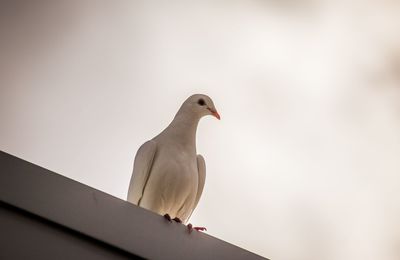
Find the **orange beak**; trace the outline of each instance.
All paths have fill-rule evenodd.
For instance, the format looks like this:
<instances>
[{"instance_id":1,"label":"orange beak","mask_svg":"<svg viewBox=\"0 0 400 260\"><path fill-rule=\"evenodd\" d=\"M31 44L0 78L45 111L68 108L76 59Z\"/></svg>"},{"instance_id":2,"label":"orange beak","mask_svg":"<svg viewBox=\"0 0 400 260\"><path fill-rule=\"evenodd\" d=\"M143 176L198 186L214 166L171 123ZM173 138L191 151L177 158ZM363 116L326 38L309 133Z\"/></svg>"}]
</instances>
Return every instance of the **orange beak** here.
<instances>
[{"instance_id":1,"label":"orange beak","mask_svg":"<svg viewBox=\"0 0 400 260\"><path fill-rule=\"evenodd\" d=\"M217 111L213 111L211 110L213 116L215 116L219 121L221 118L218 112Z\"/></svg>"},{"instance_id":2,"label":"orange beak","mask_svg":"<svg viewBox=\"0 0 400 260\"><path fill-rule=\"evenodd\" d=\"M219 120L220 120L220 116L218 112L215 110L212 109L208 107L206 108L211 112L213 116L217 118Z\"/></svg>"}]
</instances>

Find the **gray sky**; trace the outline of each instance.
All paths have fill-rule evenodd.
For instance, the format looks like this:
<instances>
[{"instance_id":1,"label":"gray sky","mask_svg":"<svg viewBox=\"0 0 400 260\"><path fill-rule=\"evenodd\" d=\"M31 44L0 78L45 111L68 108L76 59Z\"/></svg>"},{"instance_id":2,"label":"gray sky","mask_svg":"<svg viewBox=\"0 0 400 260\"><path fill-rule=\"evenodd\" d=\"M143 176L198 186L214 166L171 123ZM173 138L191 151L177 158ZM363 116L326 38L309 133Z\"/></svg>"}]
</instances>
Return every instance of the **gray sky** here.
<instances>
[{"instance_id":1,"label":"gray sky","mask_svg":"<svg viewBox=\"0 0 400 260\"><path fill-rule=\"evenodd\" d=\"M125 200L131 174L134 155L141 144L156 135L167 126L186 97L194 93L205 93L212 97L222 117L221 122L208 117L201 121L198 133L198 151L206 158L207 178L202 198L191 220L195 225L206 226L209 234L273 259L328 259L399 259L400 255L400 101L400 3L396 1L288 1L203 1L191 2L135 1L103 2L69 1L2 4L0 14L0 79L0 149Z\"/></svg>"}]
</instances>

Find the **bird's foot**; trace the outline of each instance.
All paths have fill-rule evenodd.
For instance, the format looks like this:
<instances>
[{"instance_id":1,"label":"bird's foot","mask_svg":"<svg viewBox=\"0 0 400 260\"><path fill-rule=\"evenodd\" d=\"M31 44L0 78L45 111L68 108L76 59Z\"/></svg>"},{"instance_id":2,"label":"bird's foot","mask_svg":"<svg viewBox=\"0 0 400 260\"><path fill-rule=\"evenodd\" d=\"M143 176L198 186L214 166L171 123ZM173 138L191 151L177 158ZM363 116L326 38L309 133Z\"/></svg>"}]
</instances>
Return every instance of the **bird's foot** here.
<instances>
[{"instance_id":1,"label":"bird's foot","mask_svg":"<svg viewBox=\"0 0 400 260\"><path fill-rule=\"evenodd\" d=\"M182 223L182 220L177 217L176 216L173 220L178 223Z\"/></svg>"},{"instance_id":2,"label":"bird's foot","mask_svg":"<svg viewBox=\"0 0 400 260\"><path fill-rule=\"evenodd\" d=\"M165 220L166 218L170 223L172 220L169 214L165 214L164 216Z\"/></svg>"},{"instance_id":3,"label":"bird's foot","mask_svg":"<svg viewBox=\"0 0 400 260\"><path fill-rule=\"evenodd\" d=\"M193 229L195 229L197 231L207 231L207 228L205 227L193 227Z\"/></svg>"},{"instance_id":4,"label":"bird's foot","mask_svg":"<svg viewBox=\"0 0 400 260\"><path fill-rule=\"evenodd\" d=\"M187 226L189 232L190 234L193 230L200 231L206 231L208 230L204 227L193 227L193 225L189 223Z\"/></svg>"},{"instance_id":5,"label":"bird's foot","mask_svg":"<svg viewBox=\"0 0 400 260\"><path fill-rule=\"evenodd\" d=\"M182 220L177 217L176 217L172 219L170 215L169 214L165 214L164 217L166 219L171 222L172 222L172 220L178 223L182 223Z\"/></svg>"}]
</instances>

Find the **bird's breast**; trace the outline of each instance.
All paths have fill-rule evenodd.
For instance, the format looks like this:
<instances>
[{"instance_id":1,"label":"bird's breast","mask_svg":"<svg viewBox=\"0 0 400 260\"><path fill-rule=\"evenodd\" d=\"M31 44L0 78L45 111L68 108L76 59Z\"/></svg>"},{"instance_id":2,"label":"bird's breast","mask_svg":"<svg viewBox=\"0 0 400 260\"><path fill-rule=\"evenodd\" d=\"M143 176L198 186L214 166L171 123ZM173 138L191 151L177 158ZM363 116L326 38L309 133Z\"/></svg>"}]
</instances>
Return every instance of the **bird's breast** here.
<instances>
[{"instance_id":1,"label":"bird's breast","mask_svg":"<svg viewBox=\"0 0 400 260\"><path fill-rule=\"evenodd\" d=\"M194 200L198 185L198 178L197 161L195 156L191 156L189 153L182 151L177 151L173 152L166 150L161 150L157 155L151 173L151 180L149 180L157 186L167 208L173 207L175 206L180 207L185 201L193 199Z\"/></svg>"}]
</instances>

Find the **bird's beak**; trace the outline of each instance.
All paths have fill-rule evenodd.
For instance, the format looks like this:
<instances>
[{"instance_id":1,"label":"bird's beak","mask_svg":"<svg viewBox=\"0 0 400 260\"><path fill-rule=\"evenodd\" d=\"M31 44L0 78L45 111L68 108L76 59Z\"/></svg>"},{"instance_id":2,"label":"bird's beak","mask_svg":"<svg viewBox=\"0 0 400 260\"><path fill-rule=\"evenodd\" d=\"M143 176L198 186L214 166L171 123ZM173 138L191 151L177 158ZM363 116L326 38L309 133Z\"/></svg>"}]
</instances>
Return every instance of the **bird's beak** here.
<instances>
[{"instance_id":1,"label":"bird's beak","mask_svg":"<svg viewBox=\"0 0 400 260\"><path fill-rule=\"evenodd\" d=\"M219 121L221 118L219 114L216 110L210 110L213 116L217 118Z\"/></svg>"},{"instance_id":2,"label":"bird's beak","mask_svg":"<svg viewBox=\"0 0 400 260\"><path fill-rule=\"evenodd\" d=\"M212 109L208 107L207 108L211 113L211 114L219 120L220 120L220 116L219 113L214 109Z\"/></svg>"}]
</instances>

